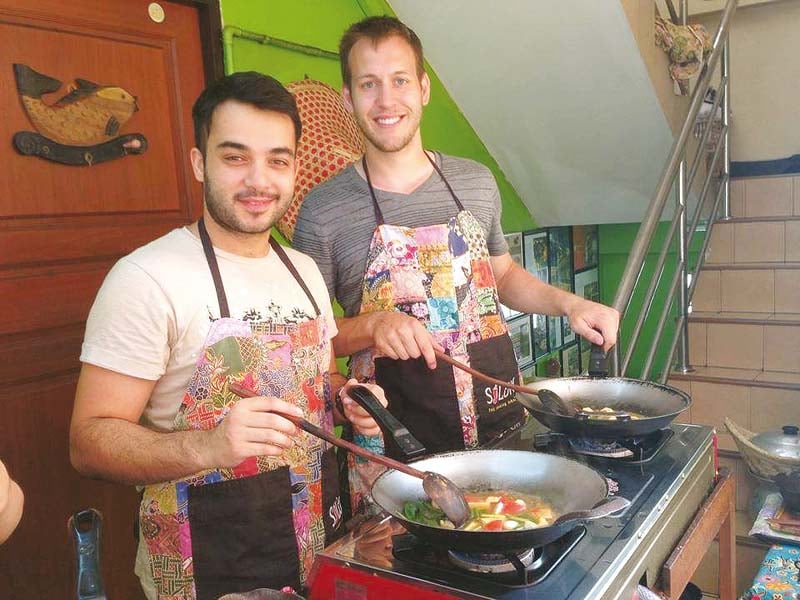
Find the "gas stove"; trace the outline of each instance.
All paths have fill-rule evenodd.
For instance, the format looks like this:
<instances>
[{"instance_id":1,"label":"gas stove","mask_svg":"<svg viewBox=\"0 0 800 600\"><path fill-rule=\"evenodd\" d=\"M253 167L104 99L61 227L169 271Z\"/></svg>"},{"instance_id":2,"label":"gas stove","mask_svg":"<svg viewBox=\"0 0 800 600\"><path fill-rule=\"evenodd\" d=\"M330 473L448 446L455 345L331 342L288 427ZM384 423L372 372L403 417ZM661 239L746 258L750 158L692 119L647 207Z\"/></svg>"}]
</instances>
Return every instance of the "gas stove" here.
<instances>
[{"instance_id":1,"label":"gas stove","mask_svg":"<svg viewBox=\"0 0 800 600\"><path fill-rule=\"evenodd\" d=\"M583 461L607 477L614 492L632 503L619 517L600 519L578 528L546 547L516 553L510 562L505 556L465 556L426 544L404 530L396 520L384 514L373 516L319 554L311 576L311 599L352 600L409 598L420 599L565 599L629 600L638 584L653 586L661 567L713 485L715 473L711 428L676 423L647 442L647 452L623 458L577 454L573 443L557 436L543 445L541 434L547 432L534 420L496 446L508 449L545 451Z\"/></svg>"}]
</instances>

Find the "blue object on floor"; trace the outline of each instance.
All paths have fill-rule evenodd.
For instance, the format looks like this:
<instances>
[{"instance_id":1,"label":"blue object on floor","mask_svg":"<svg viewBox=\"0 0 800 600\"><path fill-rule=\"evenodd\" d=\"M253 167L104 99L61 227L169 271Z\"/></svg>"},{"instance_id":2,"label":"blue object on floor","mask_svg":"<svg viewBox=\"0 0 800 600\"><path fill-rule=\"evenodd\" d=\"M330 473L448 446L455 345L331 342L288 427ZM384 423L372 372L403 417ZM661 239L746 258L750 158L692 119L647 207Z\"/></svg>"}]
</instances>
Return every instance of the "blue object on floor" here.
<instances>
[{"instance_id":1,"label":"blue object on floor","mask_svg":"<svg viewBox=\"0 0 800 600\"><path fill-rule=\"evenodd\" d=\"M750 589L742 596L742 600L800 600L800 581L798 576L800 572L800 547L792 545L773 545L768 551Z\"/></svg>"}]
</instances>

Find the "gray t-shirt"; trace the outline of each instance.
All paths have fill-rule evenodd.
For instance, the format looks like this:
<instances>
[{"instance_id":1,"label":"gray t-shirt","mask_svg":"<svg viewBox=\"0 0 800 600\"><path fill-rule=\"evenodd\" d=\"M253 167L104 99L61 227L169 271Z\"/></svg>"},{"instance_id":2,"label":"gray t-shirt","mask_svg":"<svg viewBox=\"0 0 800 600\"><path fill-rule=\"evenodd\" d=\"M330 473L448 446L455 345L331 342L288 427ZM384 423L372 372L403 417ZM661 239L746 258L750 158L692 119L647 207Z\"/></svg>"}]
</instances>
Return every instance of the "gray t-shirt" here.
<instances>
[{"instance_id":1,"label":"gray t-shirt","mask_svg":"<svg viewBox=\"0 0 800 600\"><path fill-rule=\"evenodd\" d=\"M347 317L358 315L362 296L362 284L369 247L377 222L367 183L351 165L335 177L313 188L304 199L294 232L293 243L294 248L312 257L321 271L329 292L342 306ZM437 154L436 161L464 208L470 211L483 228L490 255L499 256L509 251L501 227L501 201L495 179L487 167L471 160ZM375 193L386 224L418 228L446 222L459 211L440 176L435 172L410 194L393 193L375 189Z\"/></svg>"}]
</instances>

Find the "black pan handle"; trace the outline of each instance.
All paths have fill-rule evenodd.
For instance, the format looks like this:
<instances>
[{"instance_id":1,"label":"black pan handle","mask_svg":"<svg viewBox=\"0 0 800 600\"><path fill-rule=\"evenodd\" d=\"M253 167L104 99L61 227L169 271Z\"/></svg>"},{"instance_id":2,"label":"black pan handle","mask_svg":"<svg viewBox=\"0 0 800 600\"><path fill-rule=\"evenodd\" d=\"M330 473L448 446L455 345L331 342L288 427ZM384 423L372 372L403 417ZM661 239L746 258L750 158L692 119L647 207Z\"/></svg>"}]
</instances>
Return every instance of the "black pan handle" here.
<instances>
[{"instance_id":1,"label":"black pan handle","mask_svg":"<svg viewBox=\"0 0 800 600\"><path fill-rule=\"evenodd\" d=\"M559 525L569 522L584 522L604 517L616 512L626 509L632 502L622 497L615 497L602 503L591 510L577 511L561 515L551 524L552 526Z\"/></svg>"},{"instance_id":2,"label":"black pan handle","mask_svg":"<svg viewBox=\"0 0 800 600\"><path fill-rule=\"evenodd\" d=\"M346 391L347 395L357 402L376 421L384 435L385 441L394 443L407 461L425 454L426 449L410 432L405 426L386 409L368 388L362 385L351 386Z\"/></svg>"},{"instance_id":3,"label":"black pan handle","mask_svg":"<svg viewBox=\"0 0 800 600\"><path fill-rule=\"evenodd\" d=\"M588 371L588 375L593 378L606 378L609 372L608 359L607 353L603 349L603 347L595 344L592 344L589 360Z\"/></svg>"}]
</instances>

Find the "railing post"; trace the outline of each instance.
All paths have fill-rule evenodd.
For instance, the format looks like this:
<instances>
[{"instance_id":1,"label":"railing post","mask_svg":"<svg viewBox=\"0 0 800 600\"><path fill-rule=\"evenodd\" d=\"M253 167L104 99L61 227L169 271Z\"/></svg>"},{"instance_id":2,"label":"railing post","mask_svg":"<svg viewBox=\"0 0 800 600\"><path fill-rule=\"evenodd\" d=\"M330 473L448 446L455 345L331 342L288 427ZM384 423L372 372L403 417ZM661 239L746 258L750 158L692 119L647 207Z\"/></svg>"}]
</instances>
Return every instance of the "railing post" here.
<instances>
[{"instance_id":1,"label":"railing post","mask_svg":"<svg viewBox=\"0 0 800 600\"><path fill-rule=\"evenodd\" d=\"M688 315L689 311L688 292L688 252L689 240L687 236L687 198L688 192L686 188L687 164L685 151L679 166L677 180L677 208L680 212L678 248L678 264L681 268L679 289L680 299L680 312L683 317L680 334L680 348L678 369L682 373L687 373L694 370L689 364L688 352ZM665 368L670 369L672 365L666 364Z\"/></svg>"},{"instance_id":2,"label":"railing post","mask_svg":"<svg viewBox=\"0 0 800 600\"><path fill-rule=\"evenodd\" d=\"M722 112L723 112L722 119L724 134L723 142L723 170L724 187L722 205L723 206L721 218L728 219L731 217L730 194L730 130L729 126L730 116L730 36L728 36L725 41L722 52L721 61L721 78L725 82L724 89L717 92L723 93ZM713 120L714 114L709 122L710 124ZM716 215L711 216L713 219Z\"/></svg>"}]
</instances>

